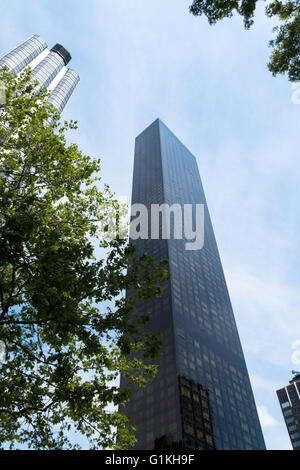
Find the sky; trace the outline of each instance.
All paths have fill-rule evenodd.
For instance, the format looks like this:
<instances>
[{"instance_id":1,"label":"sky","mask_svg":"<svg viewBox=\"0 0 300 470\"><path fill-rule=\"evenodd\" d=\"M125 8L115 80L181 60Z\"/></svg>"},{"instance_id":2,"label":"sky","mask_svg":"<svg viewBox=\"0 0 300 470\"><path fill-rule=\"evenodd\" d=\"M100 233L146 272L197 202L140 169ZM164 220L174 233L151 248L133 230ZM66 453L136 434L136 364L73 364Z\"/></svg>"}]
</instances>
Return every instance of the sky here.
<instances>
[{"instance_id":1,"label":"sky","mask_svg":"<svg viewBox=\"0 0 300 470\"><path fill-rule=\"evenodd\" d=\"M65 119L78 119L79 130L70 137L85 153L102 159L102 178L118 195L130 197L131 191L135 137L150 124L159 117L196 156L208 203L265 438L267 449L292 449L275 392L289 382L292 369L300 369L300 302L299 196L300 165L299 160L300 95L285 76L273 77L266 66L270 52L268 41L272 39L274 22L264 15L264 2L259 2L255 25L250 31L244 30L242 18L237 16L210 27L206 19L192 16L188 10L191 0L76 0L1 0L0 57L34 34L40 34L51 48L58 41L69 50L73 58L69 66L80 74L81 80L63 115Z\"/></svg>"}]
</instances>

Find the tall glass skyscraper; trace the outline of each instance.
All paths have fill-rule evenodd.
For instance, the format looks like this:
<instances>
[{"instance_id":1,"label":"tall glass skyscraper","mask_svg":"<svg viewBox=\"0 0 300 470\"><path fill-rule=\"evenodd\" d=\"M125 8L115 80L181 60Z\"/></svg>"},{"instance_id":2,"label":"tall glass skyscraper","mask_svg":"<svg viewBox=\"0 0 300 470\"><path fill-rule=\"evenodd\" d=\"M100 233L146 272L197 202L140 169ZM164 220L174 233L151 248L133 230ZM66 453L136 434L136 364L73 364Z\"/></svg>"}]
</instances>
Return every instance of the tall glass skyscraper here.
<instances>
[{"instance_id":1,"label":"tall glass skyscraper","mask_svg":"<svg viewBox=\"0 0 300 470\"><path fill-rule=\"evenodd\" d=\"M62 112L80 79L78 73L66 67L71 60L71 56L65 48L57 43L50 51L46 43L42 37L38 35L33 35L32 37L11 51L0 59L0 66L6 66L15 73L19 73L27 67L32 68L32 78L38 81L40 87L46 88L51 92L51 96L49 102Z\"/></svg>"},{"instance_id":2,"label":"tall glass skyscraper","mask_svg":"<svg viewBox=\"0 0 300 470\"><path fill-rule=\"evenodd\" d=\"M185 204L204 205L204 245L202 249L191 251L186 250L186 239L136 239L137 255L147 252L156 260L168 259L171 279L160 298L138 304L138 313L151 312L152 318L147 328L153 331L162 331L164 340L158 375L151 384L135 393L131 401L119 411L132 418L132 423L137 426L137 443L135 449L156 450L166 449L217 450L229 449L244 450L265 449L264 441L226 283L196 160L190 152L159 119L138 136L136 140L133 181L132 204L143 204L150 210L152 204L178 204L183 208ZM125 380L121 377L121 387L126 386Z\"/></svg>"}]
</instances>

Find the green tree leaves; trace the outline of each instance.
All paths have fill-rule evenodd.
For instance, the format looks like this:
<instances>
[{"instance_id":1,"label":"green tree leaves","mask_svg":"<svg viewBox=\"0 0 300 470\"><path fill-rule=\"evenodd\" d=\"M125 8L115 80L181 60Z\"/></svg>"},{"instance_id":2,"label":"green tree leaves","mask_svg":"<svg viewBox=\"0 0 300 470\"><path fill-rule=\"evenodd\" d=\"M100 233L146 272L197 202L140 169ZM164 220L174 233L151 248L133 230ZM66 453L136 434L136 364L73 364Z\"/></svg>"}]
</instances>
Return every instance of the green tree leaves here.
<instances>
[{"instance_id":1,"label":"green tree leaves","mask_svg":"<svg viewBox=\"0 0 300 470\"><path fill-rule=\"evenodd\" d=\"M268 66L273 75L282 74L287 73L290 80L300 80L300 0L275 0L267 3L266 8L266 15L269 17L277 17L282 24L274 29L277 34L276 38L270 41L270 45L273 49ZM214 24L219 20L232 16L235 11L243 17L245 28L249 29L254 22L254 16L257 4L257 0L194 0L190 8L191 13L197 16L205 15L210 24Z\"/></svg>"},{"instance_id":2,"label":"green tree leaves","mask_svg":"<svg viewBox=\"0 0 300 470\"><path fill-rule=\"evenodd\" d=\"M61 122L58 112L47 103L48 93L32 82L30 72L26 71L18 77L2 69L0 77L6 88L6 103L0 110L0 338L6 346L6 364L0 364L0 445L15 448L22 444L35 449L78 448L69 438L69 431L76 431L88 438L91 448L114 447L127 448L134 443L133 429L126 418L116 411L107 412L107 407L125 404L132 392L114 385L121 370L131 383L142 386L154 377L157 368L148 359L158 357L162 340L160 336L142 332L142 326L149 319L137 317L135 303L160 295L168 274L166 263L157 264L146 255L138 259L134 254L134 247L122 239L108 240L98 229L100 208L113 205L118 211L118 203L99 177L100 161L83 154L76 145L67 143L66 131L76 129L76 123ZM106 249L106 257L97 260L95 248ZM127 298L123 293L130 289L133 295Z\"/></svg>"},{"instance_id":3,"label":"green tree leaves","mask_svg":"<svg viewBox=\"0 0 300 470\"><path fill-rule=\"evenodd\" d=\"M210 24L215 24L219 20L223 19L227 17L232 17L234 10L244 17L244 23L246 28L249 28L253 23L253 18L256 6L256 0L194 0L190 8L191 13L197 16L205 15L207 17Z\"/></svg>"},{"instance_id":4,"label":"green tree leaves","mask_svg":"<svg viewBox=\"0 0 300 470\"><path fill-rule=\"evenodd\" d=\"M275 75L287 72L289 79L293 81L300 79L300 1L290 1L284 2L276 0L269 5L266 10L268 17L277 16L283 24L273 30L278 33L276 38L269 43L273 48L270 61L268 65L269 70Z\"/></svg>"}]
</instances>

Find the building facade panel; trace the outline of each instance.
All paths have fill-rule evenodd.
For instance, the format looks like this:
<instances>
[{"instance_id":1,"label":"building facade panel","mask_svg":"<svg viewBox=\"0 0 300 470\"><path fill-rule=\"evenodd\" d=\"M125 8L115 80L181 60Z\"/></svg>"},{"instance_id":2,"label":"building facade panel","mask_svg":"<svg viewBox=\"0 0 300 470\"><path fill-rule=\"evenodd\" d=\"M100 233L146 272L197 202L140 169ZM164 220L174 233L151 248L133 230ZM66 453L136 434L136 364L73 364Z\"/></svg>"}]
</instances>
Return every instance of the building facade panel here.
<instances>
[{"instance_id":1,"label":"building facade panel","mask_svg":"<svg viewBox=\"0 0 300 470\"><path fill-rule=\"evenodd\" d=\"M67 103L74 91L80 79L78 73L73 70L69 69L64 76L60 81L53 91L49 100L49 103L56 107L60 112L62 112Z\"/></svg>"},{"instance_id":2,"label":"building facade panel","mask_svg":"<svg viewBox=\"0 0 300 470\"><path fill-rule=\"evenodd\" d=\"M33 36L23 43L11 51L0 59L0 66L7 66L11 70L16 73L20 72L25 68L42 52L47 48L47 44L41 36L37 35L33 35Z\"/></svg>"},{"instance_id":3,"label":"building facade panel","mask_svg":"<svg viewBox=\"0 0 300 470\"><path fill-rule=\"evenodd\" d=\"M182 442L182 436L180 410L180 402L178 380L175 361L175 348L172 313L170 283L168 283L161 298L139 303L137 309L139 314L151 313L152 318L146 328L154 332L162 332L164 341L162 353L162 359L159 363L159 371L153 382L145 389L135 390L134 399L129 402L125 408L119 410L132 417L132 424L137 426L137 437L138 441L135 449L139 450L156 448L159 450L164 443L166 436L172 435L172 442ZM159 126L157 122L136 138L132 199L132 204L143 204L151 211L151 204L162 204L164 200L164 194L160 142L158 138ZM150 254L155 260L168 259L168 245L166 240L151 240L138 240L136 244L136 255L139 256L146 252ZM129 386L121 376L121 387ZM151 228L149 220L149 233Z\"/></svg>"},{"instance_id":4,"label":"building facade panel","mask_svg":"<svg viewBox=\"0 0 300 470\"><path fill-rule=\"evenodd\" d=\"M39 88L47 88L51 83L60 71L64 66L64 60L57 53L53 52L49 52L49 53L37 66L32 72L32 79L39 81Z\"/></svg>"}]
</instances>

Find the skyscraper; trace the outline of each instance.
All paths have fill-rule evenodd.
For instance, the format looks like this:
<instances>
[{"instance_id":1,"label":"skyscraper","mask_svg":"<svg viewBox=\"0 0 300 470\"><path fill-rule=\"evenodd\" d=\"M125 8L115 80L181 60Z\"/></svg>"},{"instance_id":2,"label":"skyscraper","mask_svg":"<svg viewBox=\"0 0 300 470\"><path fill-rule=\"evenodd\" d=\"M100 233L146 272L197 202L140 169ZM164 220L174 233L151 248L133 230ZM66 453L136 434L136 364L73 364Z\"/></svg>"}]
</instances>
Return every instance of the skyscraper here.
<instances>
[{"instance_id":1,"label":"skyscraper","mask_svg":"<svg viewBox=\"0 0 300 470\"><path fill-rule=\"evenodd\" d=\"M291 441L294 450L300 450L300 373L296 373L295 377L291 380L287 386L277 391L277 394L283 415Z\"/></svg>"},{"instance_id":2,"label":"skyscraper","mask_svg":"<svg viewBox=\"0 0 300 470\"><path fill-rule=\"evenodd\" d=\"M46 43L42 37L38 35L33 35L32 37L11 51L0 59L0 66L6 66L12 71L18 74L27 67L32 68L32 78L39 81L39 86L47 89L52 92L49 102L62 112L79 81L79 75L73 70L66 68L72 57L65 48L57 43L50 51Z\"/></svg>"},{"instance_id":3,"label":"skyscraper","mask_svg":"<svg viewBox=\"0 0 300 470\"><path fill-rule=\"evenodd\" d=\"M265 445L225 279L196 160L190 152L160 120L157 120L136 138L132 199L132 204L143 204L150 210L151 205L194 205L204 205L204 248L190 251L186 249L186 239L135 239L137 255L147 252L156 260L168 259L171 279L160 298L138 304L138 313L151 312L152 317L147 329L162 332L164 341L158 374L152 383L145 388L137 391L129 403L120 411L132 418L132 423L137 426L137 443L135 449L171 449L181 448L193 450L235 449L244 450L265 449ZM121 387L127 383L121 376Z\"/></svg>"}]
</instances>

